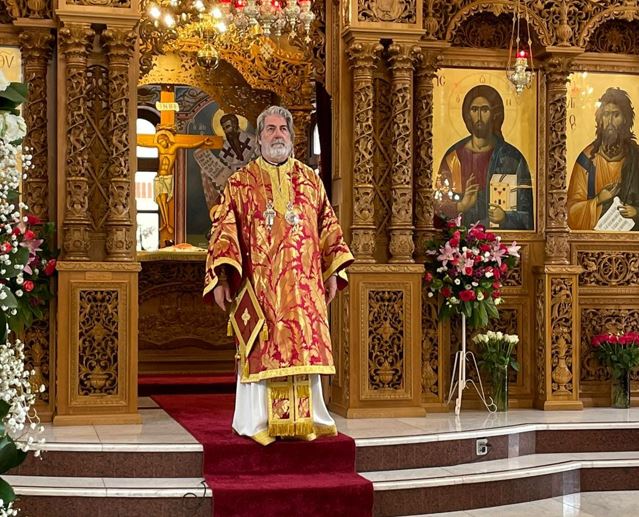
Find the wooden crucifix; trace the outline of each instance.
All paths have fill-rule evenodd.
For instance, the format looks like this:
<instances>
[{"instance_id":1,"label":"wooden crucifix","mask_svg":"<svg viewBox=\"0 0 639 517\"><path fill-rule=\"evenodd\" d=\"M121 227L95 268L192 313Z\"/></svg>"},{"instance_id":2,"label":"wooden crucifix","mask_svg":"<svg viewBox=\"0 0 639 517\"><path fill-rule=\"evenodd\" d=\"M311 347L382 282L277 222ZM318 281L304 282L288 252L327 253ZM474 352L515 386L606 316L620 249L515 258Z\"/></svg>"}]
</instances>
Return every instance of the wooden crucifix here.
<instances>
[{"instance_id":1,"label":"wooden crucifix","mask_svg":"<svg viewBox=\"0 0 639 517\"><path fill-rule=\"evenodd\" d=\"M211 149L222 149L224 140L221 136L213 135L198 135L178 134L175 125L175 113L179 108L175 100L175 94L172 87L167 88L163 87L160 93L160 102L156 105L160 111L161 120L154 135L137 135L137 145L143 147L153 147L158 149L159 166L154 183L154 197L159 208L160 222L159 228L160 248L175 243L175 210L174 189L175 163L178 149L206 148Z\"/></svg>"}]
</instances>

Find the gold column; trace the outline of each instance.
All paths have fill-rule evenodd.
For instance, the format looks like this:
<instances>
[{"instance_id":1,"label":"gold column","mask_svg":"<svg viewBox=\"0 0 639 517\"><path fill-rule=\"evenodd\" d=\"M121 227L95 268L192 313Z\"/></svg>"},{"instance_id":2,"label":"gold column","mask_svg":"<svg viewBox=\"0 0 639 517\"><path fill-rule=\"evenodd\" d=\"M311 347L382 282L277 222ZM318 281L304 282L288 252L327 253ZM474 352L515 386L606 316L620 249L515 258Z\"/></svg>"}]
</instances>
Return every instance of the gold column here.
<instances>
[{"instance_id":1,"label":"gold column","mask_svg":"<svg viewBox=\"0 0 639 517\"><path fill-rule=\"evenodd\" d=\"M51 217L49 202L49 164L47 118L48 107L47 84L48 67L52 54L54 38L49 27L23 27L19 38L23 62L24 80L29 86L29 93L27 101L22 108L28 130L22 145L32 156L32 168L23 184L23 196L31 214L35 215L43 222L49 221ZM36 371L32 381L34 387L45 386L46 390L41 393L36 388L32 391L37 394L36 408L42 421L50 421L54 412L55 390L54 374L55 370L55 350L51 345L55 340L54 326L55 304L51 302L42 319L35 321L22 337L25 344L25 352L27 369Z\"/></svg>"},{"instance_id":2,"label":"gold column","mask_svg":"<svg viewBox=\"0 0 639 517\"><path fill-rule=\"evenodd\" d=\"M130 143L129 136L130 126L129 99L135 96L129 80L129 69L138 34L129 27L109 27L103 34L106 42L109 67L110 118L111 134L111 157L109 189L109 208L106 223L107 232L106 245L107 261L131 261L135 259L135 241L132 235L133 222L132 224L131 189L133 171L130 162Z\"/></svg>"},{"instance_id":3,"label":"gold column","mask_svg":"<svg viewBox=\"0 0 639 517\"><path fill-rule=\"evenodd\" d=\"M351 249L358 262L374 263L375 241L373 166L374 149L373 134L373 111L374 105L373 74L382 46L378 41L356 42L352 43L348 49L348 55L353 76L353 111L354 115L353 126L353 207Z\"/></svg>"},{"instance_id":4,"label":"gold column","mask_svg":"<svg viewBox=\"0 0 639 517\"><path fill-rule=\"evenodd\" d=\"M415 88L414 110L415 114L415 131L414 170L415 206L414 210L415 224L415 260L419 263L424 263L426 258L426 243L432 237L435 230L434 225L433 168L432 142L433 132L433 83L441 58L438 53L423 51L417 62Z\"/></svg>"},{"instance_id":5,"label":"gold column","mask_svg":"<svg viewBox=\"0 0 639 517\"><path fill-rule=\"evenodd\" d=\"M29 207L29 211L45 222L50 219L49 202L49 164L47 122L48 103L47 92L47 79L48 65L52 55L54 38L49 28L25 28L20 36L20 46L22 54L24 73L24 80L29 86L28 100L23 107L23 115L27 125L28 131L23 142L23 147L28 148L32 158L32 168L23 186L23 194L25 202Z\"/></svg>"},{"instance_id":6,"label":"gold column","mask_svg":"<svg viewBox=\"0 0 639 517\"><path fill-rule=\"evenodd\" d=\"M547 85L548 119L547 142L547 163L546 180L547 184L546 207L546 231L545 264L568 264L570 260L570 248L568 240L567 207L567 187L566 138L567 84L569 73L568 66L569 62L568 58L561 56L551 56L545 64Z\"/></svg>"},{"instance_id":7,"label":"gold column","mask_svg":"<svg viewBox=\"0 0 639 517\"><path fill-rule=\"evenodd\" d=\"M70 23L59 31L61 42L61 51L66 62L65 72L66 94L66 149L65 162L66 184L65 209L63 226L64 232L63 258L69 260L88 260L90 241L89 237L91 221L88 211L89 197L89 183L87 165L88 156L87 135L87 106L85 94L87 83L87 59L93 43L94 32L88 23Z\"/></svg>"},{"instance_id":8,"label":"gold column","mask_svg":"<svg viewBox=\"0 0 639 517\"><path fill-rule=\"evenodd\" d=\"M408 43L394 43L389 46L390 66L392 74L391 94L392 114L392 136L393 166L391 176L391 190L392 196L389 249L390 254L389 263L414 263L413 255L415 248L413 237L413 115L413 83L412 79L414 58L420 49Z\"/></svg>"}]
</instances>

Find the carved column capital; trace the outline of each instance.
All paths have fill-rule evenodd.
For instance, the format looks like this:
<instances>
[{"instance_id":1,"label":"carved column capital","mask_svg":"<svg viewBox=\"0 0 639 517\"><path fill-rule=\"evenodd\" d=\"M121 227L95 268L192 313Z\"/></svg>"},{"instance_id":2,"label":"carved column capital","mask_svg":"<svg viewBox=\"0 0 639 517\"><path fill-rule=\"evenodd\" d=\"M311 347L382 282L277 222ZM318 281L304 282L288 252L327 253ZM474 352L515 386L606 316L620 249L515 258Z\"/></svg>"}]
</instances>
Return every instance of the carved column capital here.
<instances>
[{"instance_id":1,"label":"carved column capital","mask_svg":"<svg viewBox=\"0 0 639 517\"><path fill-rule=\"evenodd\" d=\"M347 50L347 54L351 70L355 73L360 72L368 72L371 74L377 64L378 59L383 47L378 41L368 41L364 42L360 41L353 41Z\"/></svg>"},{"instance_id":2,"label":"carved column capital","mask_svg":"<svg viewBox=\"0 0 639 517\"><path fill-rule=\"evenodd\" d=\"M75 64L84 64L89 54L95 33L88 24L80 23L71 23L64 26L59 32L61 50L64 55L68 65Z\"/></svg>"},{"instance_id":3,"label":"carved column capital","mask_svg":"<svg viewBox=\"0 0 639 517\"><path fill-rule=\"evenodd\" d=\"M48 62L52 55L53 43L55 39L49 28L32 28L24 27L19 37L20 47L23 61L25 61L25 67L27 63L33 63Z\"/></svg>"},{"instance_id":4,"label":"carved column capital","mask_svg":"<svg viewBox=\"0 0 639 517\"><path fill-rule=\"evenodd\" d=\"M109 58L110 64L128 64L135 50L135 46L138 35L137 31L129 28L120 28L108 27L102 34Z\"/></svg>"}]
</instances>

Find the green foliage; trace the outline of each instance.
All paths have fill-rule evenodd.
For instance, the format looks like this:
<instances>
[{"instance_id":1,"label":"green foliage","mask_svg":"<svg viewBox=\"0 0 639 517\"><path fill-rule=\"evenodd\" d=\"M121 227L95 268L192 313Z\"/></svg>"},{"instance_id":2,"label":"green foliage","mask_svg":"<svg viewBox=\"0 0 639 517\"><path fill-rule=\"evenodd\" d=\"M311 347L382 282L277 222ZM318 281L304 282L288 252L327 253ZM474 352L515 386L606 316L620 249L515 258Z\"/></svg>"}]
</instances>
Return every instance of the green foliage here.
<instances>
[{"instance_id":1,"label":"green foliage","mask_svg":"<svg viewBox=\"0 0 639 517\"><path fill-rule=\"evenodd\" d=\"M636 344L628 345L617 343L609 343L605 342L595 348L597 357L601 363L609 368L614 379L618 379L628 371L639 366L639 348Z\"/></svg>"}]
</instances>

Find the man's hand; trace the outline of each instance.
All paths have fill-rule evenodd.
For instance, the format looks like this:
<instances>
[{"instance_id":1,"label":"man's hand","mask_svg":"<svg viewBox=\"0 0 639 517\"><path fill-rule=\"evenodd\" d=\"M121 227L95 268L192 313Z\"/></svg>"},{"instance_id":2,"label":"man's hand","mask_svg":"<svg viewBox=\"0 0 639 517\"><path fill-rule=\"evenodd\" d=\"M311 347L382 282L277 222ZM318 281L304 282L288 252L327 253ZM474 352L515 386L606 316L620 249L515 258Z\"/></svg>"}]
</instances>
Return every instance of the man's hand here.
<instances>
[{"instance_id":1,"label":"man's hand","mask_svg":"<svg viewBox=\"0 0 639 517\"><path fill-rule=\"evenodd\" d=\"M499 205L490 204L489 207L488 213L490 221L491 222L496 224L500 224L505 221L506 217L506 213Z\"/></svg>"},{"instance_id":2,"label":"man's hand","mask_svg":"<svg viewBox=\"0 0 639 517\"><path fill-rule=\"evenodd\" d=\"M226 302L230 303L232 301L230 287L226 283L221 283L213 289L213 293L214 299L216 304L224 311L226 311Z\"/></svg>"},{"instance_id":3,"label":"man's hand","mask_svg":"<svg viewBox=\"0 0 639 517\"><path fill-rule=\"evenodd\" d=\"M638 212L637 208L631 205L625 204L618 207L618 208L620 215L621 215L626 218L630 218L633 219L637 217Z\"/></svg>"},{"instance_id":4,"label":"man's hand","mask_svg":"<svg viewBox=\"0 0 639 517\"><path fill-rule=\"evenodd\" d=\"M331 275L325 283L325 293L326 301L327 305L331 303L335 296L337 291L337 280L336 275Z\"/></svg>"},{"instance_id":5,"label":"man's hand","mask_svg":"<svg viewBox=\"0 0 639 517\"><path fill-rule=\"evenodd\" d=\"M462 213L464 213L474 206L476 204L478 193L479 188L479 184L475 182L475 175L471 174L468 179L465 186L464 194L462 200L457 203L457 210Z\"/></svg>"},{"instance_id":6,"label":"man's hand","mask_svg":"<svg viewBox=\"0 0 639 517\"><path fill-rule=\"evenodd\" d=\"M611 199L616 196L620 189L620 182L615 182L617 183L612 183L605 186L604 185L603 189L596 195L597 205L600 205Z\"/></svg>"}]
</instances>

